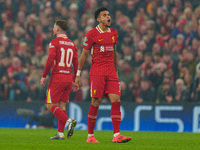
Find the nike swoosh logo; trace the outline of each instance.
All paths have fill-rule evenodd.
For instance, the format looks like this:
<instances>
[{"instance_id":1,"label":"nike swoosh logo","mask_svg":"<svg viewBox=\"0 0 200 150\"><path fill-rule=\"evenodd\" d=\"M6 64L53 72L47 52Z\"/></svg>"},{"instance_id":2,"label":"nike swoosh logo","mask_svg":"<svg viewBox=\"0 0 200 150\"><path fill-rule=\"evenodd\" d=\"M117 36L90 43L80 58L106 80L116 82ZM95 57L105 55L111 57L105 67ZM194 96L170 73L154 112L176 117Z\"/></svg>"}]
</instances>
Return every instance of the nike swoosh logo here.
<instances>
[{"instance_id":1,"label":"nike swoosh logo","mask_svg":"<svg viewBox=\"0 0 200 150\"><path fill-rule=\"evenodd\" d=\"M100 39L97 41L102 41L104 39Z\"/></svg>"}]
</instances>

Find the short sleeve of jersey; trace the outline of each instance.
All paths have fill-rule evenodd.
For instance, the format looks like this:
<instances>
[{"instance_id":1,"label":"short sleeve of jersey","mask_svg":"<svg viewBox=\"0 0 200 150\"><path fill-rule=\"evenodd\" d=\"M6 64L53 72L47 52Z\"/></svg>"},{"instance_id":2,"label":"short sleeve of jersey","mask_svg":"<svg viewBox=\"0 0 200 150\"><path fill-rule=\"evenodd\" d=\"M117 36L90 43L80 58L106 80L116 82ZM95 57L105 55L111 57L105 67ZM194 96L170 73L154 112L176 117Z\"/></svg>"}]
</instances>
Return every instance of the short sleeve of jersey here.
<instances>
[{"instance_id":1,"label":"short sleeve of jersey","mask_svg":"<svg viewBox=\"0 0 200 150\"><path fill-rule=\"evenodd\" d=\"M56 54L56 50L57 44L56 43L56 39L55 39L51 41L49 45L49 55L51 53L52 54Z\"/></svg>"},{"instance_id":2,"label":"short sleeve of jersey","mask_svg":"<svg viewBox=\"0 0 200 150\"><path fill-rule=\"evenodd\" d=\"M50 70L56 56L56 40L55 39L51 41L49 45L48 57L45 67L43 75L43 77L46 77Z\"/></svg>"},{"instance_id":3,"label":"short sleeve of jersey","mask_svg":"<svg viewBox=\"0 0 200 150\"><path fill-rule=\"evenodd\" d=\"M94 42L93 41L93 37L92 39L93 35L92 37L92 32L90 31L86 33L83 44L83 48L87 50L90 50Z\"/></svg>"}]
</instances>

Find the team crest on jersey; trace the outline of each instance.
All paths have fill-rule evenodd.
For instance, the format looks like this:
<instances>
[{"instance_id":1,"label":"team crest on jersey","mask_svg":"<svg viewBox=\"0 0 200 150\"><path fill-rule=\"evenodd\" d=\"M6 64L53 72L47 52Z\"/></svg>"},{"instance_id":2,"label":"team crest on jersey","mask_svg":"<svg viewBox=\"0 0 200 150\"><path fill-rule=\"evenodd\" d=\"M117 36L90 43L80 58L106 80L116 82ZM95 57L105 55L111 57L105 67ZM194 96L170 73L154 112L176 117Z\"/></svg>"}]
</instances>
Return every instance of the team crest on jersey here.
<instances>
[{"instance_id":1,"label":"team crest on jersey","mask_svg":"<svg viewBox=\"0 0 200 150\"><path fill-rule=\"evenodd\" d=\"M93 93L93 95L96 95L96 90L94 90Z\"/></svg>"},{"instance_id":2,"label":"team crest on jersey","mask_svg":"<svg viewBox=\"0 0 200 150\"><path fill-rule=\"evenodd\" d=\"M115 42L114 36L113 35L112 38L114 44Z\"/></svg>"}]
</instances>

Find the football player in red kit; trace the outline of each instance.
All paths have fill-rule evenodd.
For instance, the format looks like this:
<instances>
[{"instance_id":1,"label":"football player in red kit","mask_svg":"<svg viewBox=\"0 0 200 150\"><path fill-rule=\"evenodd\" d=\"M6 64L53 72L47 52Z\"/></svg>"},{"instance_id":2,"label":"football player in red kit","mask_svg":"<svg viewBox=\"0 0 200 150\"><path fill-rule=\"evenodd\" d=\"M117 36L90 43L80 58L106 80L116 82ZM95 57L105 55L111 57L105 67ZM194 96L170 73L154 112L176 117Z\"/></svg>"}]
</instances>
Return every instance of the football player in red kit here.
<instances>
[{"instance_id":1,"label":"football player in red kit","mask_svg":"<svg viewBox=\"0 0 200 150\"><path fill-rule=\"evenodd\" d=\"M116 30L110 27L111 23L111 18L108 11L105 7L101 7L95 11L95 19L100 23L94 28L85 34L85 39L83 45L83 49L79 63L78 69L75 81L78 87L81 83L80 76L82 68L83 67L90 50L92 57L92 63L89 76L91 85L91 94L92 100L90 108L88 115L88 138L85 142L95 143L99 143L94 136L94 129L96 121L97 113L99 106L103 96L104 95L110 99L111 103L111 116L113 127L113 132L114 136L112 140L113 143L122 143L130 141L133 138L122 136L120 133L121 114L120 109L121 102L120 99L121 93L120 88L120 84L118 78L118 73L116 63L116 45L118 37L118 34Z\"/></svg>"},{"instance_id":2,"label":"football player in red kit","mask_svg":"<svg viewBox=\"0 0 200 150\"><path fill-rule=\"evenodd\" d=\"M48 110L54 115L58 118L58 133L53 137L50 138L53 139L64 139L64 133L65 125L67 122L68 128L68 132L67 137L69 138L73 135L73 131L76 125L76 120L72 119L71 119L67 116L66 109L66 104L69 100L69 95L72 88L72 75L71 71L72 65L73 64L74 71L74 75L76 75L77 70L78 66L78 59L77 48L75 44L69 39L67 38L66 33L67 29L69 28L68 23L67 21L63 20L58 20L55 24L53 30L53 35L57 37L51 41L49 45L48 59L47 60L45 67L44 72L40 81L41 84L44 88L45 84L45 81L46 77L51 69L52 69L52 73L48 87L47 92L47 100L46 98L47 106Z\"/></svg>"}]
</instances>

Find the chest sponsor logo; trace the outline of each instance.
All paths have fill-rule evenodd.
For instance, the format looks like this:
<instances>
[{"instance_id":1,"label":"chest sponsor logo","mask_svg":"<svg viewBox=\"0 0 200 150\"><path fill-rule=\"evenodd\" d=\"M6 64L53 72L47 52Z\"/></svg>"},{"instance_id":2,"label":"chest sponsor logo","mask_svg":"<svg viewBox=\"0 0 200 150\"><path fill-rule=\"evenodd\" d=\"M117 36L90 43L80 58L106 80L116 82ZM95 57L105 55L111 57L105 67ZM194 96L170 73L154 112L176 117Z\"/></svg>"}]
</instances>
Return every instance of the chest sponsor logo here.
<instances>
[{"instance_id":1,"label":"chest sponsor logo","mask_svg":"<svg viewBox=\"0 0 200 150\"><path fill-rule=\"evenodd\" d=\"M114 47L112 46L100 46L100 52L113 51L114 49Z\"/></svg>"},{"instance_id":2,"label":"chest sponsor logo","mask_svg":"<svg viewBox=\"0 0 200 150\"><path fill-rule=\"evenodd\" d=\"M104 52L104 46L101 46L100 48L100 52Z\"/></svg>"}]
</instances>

